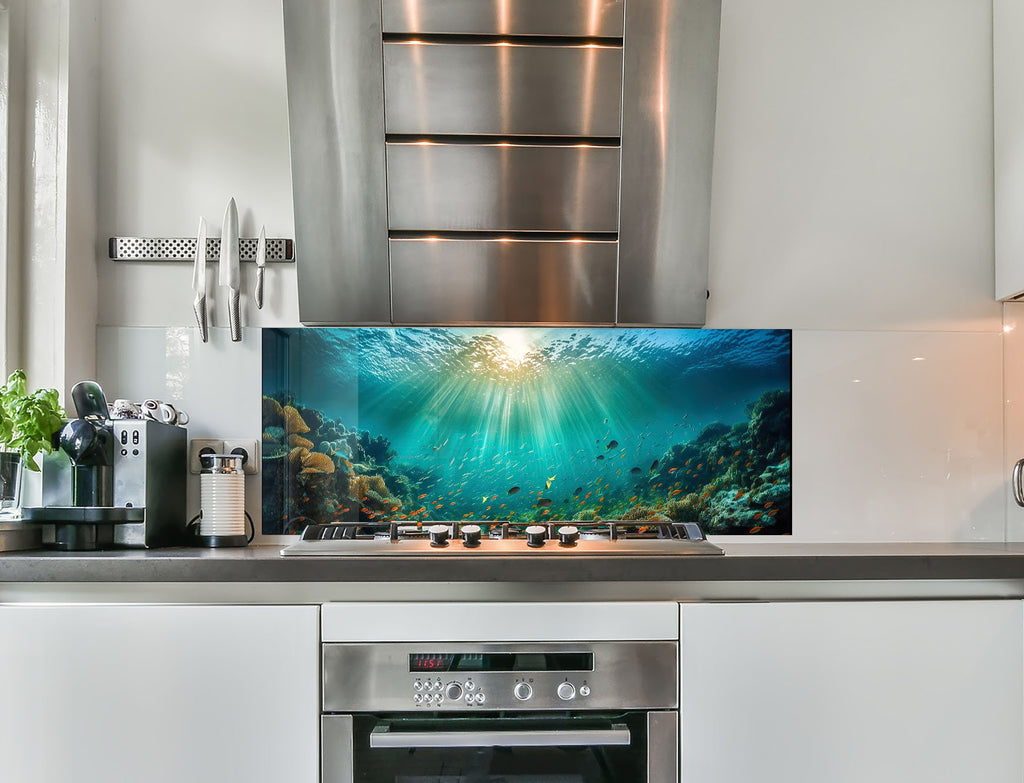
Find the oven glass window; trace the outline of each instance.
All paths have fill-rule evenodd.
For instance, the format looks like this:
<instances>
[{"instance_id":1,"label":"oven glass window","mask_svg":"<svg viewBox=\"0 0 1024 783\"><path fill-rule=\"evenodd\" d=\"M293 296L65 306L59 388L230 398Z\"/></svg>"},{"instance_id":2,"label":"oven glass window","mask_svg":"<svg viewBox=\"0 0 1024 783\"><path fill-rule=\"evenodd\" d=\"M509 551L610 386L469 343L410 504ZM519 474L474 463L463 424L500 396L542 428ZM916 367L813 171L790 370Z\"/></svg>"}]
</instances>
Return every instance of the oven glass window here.
<instances>
[{"instance_id":1,"label":"oven glass window","mask_svg":"<svg viewBox=\"0 0 1024 783\"><path fill-rule=\"evenodd\" d=\"M353 768L355 783L643 783L646 779L646 716L643 712L611 715L564 716L534 715L507 717L426 719L421 715L411 717L357 716L354 721ZM461 745L456 747L434 747L445 742ZM502 745L502 737L512 737L508 745Z\"/></svg>"}]
</instances>

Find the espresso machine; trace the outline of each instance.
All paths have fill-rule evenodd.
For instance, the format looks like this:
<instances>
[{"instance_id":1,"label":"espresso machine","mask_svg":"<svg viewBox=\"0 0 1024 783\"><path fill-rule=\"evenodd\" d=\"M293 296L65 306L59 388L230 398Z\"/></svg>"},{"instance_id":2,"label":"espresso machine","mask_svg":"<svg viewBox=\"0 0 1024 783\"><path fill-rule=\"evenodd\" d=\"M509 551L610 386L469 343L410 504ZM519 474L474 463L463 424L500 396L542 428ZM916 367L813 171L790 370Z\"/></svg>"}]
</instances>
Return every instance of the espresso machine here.
<instances>
[{"instance_id":1,"label":"espresso machine","mask_svg":"<svg viewBox=\"0 0 1024 783\"><path fill-rule=\"evenodd\" d=\"M63 550L90 550L117 547L156 547L183 544L186 516L187 431L182 427L149 419L111 419L103 391L94 381L76 383L71 395L78 417L67 422L59 436L59 448L44 458L42 470L42 506L22 508L22 520L43 525L43 542Z\"/></svg>"}]
</instances>

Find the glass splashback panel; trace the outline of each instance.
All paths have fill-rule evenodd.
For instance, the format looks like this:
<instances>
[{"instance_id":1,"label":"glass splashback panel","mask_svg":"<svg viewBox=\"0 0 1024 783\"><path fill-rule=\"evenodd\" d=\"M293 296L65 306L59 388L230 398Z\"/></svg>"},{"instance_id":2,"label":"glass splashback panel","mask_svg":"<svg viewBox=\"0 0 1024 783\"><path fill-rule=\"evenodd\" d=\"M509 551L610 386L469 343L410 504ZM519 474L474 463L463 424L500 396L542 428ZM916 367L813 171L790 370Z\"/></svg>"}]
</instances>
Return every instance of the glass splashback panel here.
<instances>
[{"instance_id":1,"label":"glass splashback panel","mask_svg":"<svg viewBox=\"0 0 1024 783\"><path fill-rule=\"evenodd\" d=\"M538 521L612 519L698 521L708 534L789 534L791 530L791 332L785 330L704 330L549 328L300 328L263 330L263 534L298 533L308 522L396 520L404 524L457 520L530 524Z\"/></svg>"}]
</instances>

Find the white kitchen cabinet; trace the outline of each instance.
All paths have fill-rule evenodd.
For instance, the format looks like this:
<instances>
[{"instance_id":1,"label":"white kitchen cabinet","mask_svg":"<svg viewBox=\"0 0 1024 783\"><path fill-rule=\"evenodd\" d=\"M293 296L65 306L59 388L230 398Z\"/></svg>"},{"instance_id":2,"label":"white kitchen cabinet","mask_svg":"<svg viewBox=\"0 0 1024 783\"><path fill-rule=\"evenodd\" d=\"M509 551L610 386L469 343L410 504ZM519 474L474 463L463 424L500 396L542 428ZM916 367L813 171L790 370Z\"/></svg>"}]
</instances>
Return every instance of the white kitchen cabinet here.
<instances>
[{"instance_id":1,"label":"white kitchen cabinet","mask_svg":"<svg viewBox=\"0 0 1024 783\"><path fill-rule=\"evenodd\" d=\"M110 783L117 780L144 783L281 783L315 783L318 779L319 730L318 687L318 608L302 606L191 606L63 605L59 606L0 606L0 779L14 783Z\"/></svg>"},{"instance_id":2,"label":"white kitchen cabinet","mask_svg":"<svg viewBox=\"0 0 1024 783\"><path fill-rule=\"evenodd\" d=\"M1020 219L1024 204L1024 77L1024 2L1020 0L993 0L993 41L994 205L995 296L999 299L1016 298L1024 293L1024 222Z\"/></svg>"},{"instance_id":3,"label":"white kitchen cabinet","mask_svg":"<svg viewBox=\"0 0 1024 783\"><path fill-rule=\"evenodd\" d=\"M682 783L865 783L953 782L1020 783L1022 776L1022 672L1024 668L1024 627L1021 601L950 601L712 604L681 606L681 711Z\"/></svg>"}]
</instances>

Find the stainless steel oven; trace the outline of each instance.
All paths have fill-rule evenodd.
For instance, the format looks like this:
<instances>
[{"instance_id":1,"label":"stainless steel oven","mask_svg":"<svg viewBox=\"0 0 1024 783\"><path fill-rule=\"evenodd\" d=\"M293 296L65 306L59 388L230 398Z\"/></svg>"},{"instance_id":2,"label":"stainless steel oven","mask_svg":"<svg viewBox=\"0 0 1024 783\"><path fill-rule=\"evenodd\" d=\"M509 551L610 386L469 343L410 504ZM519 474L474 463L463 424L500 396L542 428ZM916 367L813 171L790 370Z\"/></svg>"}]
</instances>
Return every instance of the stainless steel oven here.
<instances>
[{"instance_id":1,"label":"stainless steel oven","mask_svg":"<svg viewBox=\"0 0 1024 783\"><path fill-rule=\"evenodd\" d=\"M675 641L626 641L603 642L417 643L325 643L322 648L322 773L324 783L677 783L678 776L679 722L677 708L678 645Z\"/></svg>"}]
</instances>

